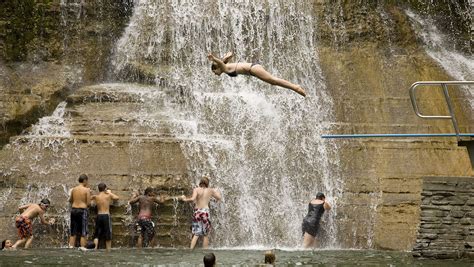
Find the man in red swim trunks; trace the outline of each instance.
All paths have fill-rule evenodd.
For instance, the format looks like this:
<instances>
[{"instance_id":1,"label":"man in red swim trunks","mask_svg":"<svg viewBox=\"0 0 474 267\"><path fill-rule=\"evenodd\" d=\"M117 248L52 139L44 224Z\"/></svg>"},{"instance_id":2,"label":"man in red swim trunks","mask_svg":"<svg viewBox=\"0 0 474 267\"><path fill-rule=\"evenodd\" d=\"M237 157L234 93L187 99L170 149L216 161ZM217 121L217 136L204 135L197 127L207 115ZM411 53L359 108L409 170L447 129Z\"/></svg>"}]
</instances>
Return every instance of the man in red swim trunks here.
<instances>
[{"instance_id":1,"label":"man in red swim trunks","mask_svg":"<svg viewBox=\"0 0 474 267\"><path fill-rule=\"evenodd\" d=\"M18 230L18 234L20 239L13 245L13 248L17 248L18 246L23 245L26 241L25 248L29 248L33 239L33 234L32 221L35 217L39 216L42 224L48 224L50 225L54 223L54 219L50 219L48 223L43 216L50 204L50 202L48 199L44 199L38 204L29 204L19 207L19 211L22 212L20 216L16 217L15 223Z\"/></svg>"},{"instance_id":2,"label":"man in red swim trunks","mask_svg":"<svg viewBox=\"0 0 474 267\"><path fill-rule=\"evenodd\" d=\"M222 199L221 193L215 188L209 188L209 179L203 176L199 184L199 187L194 189L192 196L188 198L184 195L180 197L181 200L187 202L194 202L195 206L194 209L192 225L192 229L193 239L192 237L190 248L193 250L197 242L200 237L203 237L203 247L204 249L208 248L209 242L209 238L208 236L211 230L211 226L209 204L212 197L218 201Z\"/></svg>"}]
</instances>

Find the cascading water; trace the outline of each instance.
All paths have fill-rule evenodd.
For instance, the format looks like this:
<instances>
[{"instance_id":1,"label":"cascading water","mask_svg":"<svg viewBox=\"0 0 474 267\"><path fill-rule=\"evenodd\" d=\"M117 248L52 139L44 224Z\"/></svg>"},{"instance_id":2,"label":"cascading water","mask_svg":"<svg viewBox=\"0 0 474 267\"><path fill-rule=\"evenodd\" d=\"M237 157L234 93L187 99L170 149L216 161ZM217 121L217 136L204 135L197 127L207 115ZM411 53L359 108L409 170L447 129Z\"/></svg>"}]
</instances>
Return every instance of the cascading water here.
<instances>
[{"instance_id":1,"label":"cascading water","mask_svg":"<svg viewBox=\"0 0 474 267\"><path fill-rule=\"evenodd\" d=\"M454 79L462 81L474 80L474 58L471 53L470 55L464 54L456 50L453 46L454 42L449 39L447 35L443 34L429 18L424 18L410 10L406 10L406 14L410 17L414 26L425 45L427 53L445 69ZM474 88L471 87L466 87L466 92L470 94L469 99L472 99L470 103L473 110L474 108Z\"/></svg>"},{"instance_id":2,"label":"cascading water","mask_svg":"<svg viewBox=\"0 0 474 267\"><path fill-rule=\"evenodd\" d=\"M323 191L334 208L326 218L329 232L326 247L337 247L337 199L341 195L342 183L337 174L338 161L334 144L320 140L319 135L330 127L332 103L326 92L318 61L316 39L317 23L314 18L314 1L147 1L136 1L130 23L116 48L113 64L118 75L133 80L136 73L150 72L156 75L156 81L174 87L173 98L164 99L163 106L156 107L160 95L151 93L146 95L139 117L146 126L160 127L160 121L154 117L154 108L168 109L169 125L175 137L183 141L182 148L188 160L189 173L197 182L202 175L210 175L212 184L220 188L224 196L223 203L214 205L214 245L222 247L240 247L263 246L296 247L301 244L301 220L306 213L307 203L318 191ZM221 56L228 50L235 51L237 61L259 62L273 74L299 84L308 92L306 99L286 89L271 86L253 77L241 76L233 78L215 76L210 70L207 55L210 51Z\"/></svg>"}]
</instances>

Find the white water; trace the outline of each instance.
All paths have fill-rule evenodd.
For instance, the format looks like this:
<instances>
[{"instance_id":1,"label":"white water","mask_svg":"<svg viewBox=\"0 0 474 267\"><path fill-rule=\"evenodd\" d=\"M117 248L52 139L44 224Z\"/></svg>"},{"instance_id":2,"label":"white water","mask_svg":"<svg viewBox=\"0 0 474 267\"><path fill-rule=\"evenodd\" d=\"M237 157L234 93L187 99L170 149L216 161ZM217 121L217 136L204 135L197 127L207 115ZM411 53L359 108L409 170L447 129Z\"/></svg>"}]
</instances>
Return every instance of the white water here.
<instances>
[{"instance_id":1,"label":"white water","mask_svg":"<svg viewBox=\"0 0 474 267\"><path fill-rule=\"evenodd\" d=\"M425 45L427 53L446 70L447 73L452 76L454 80L467 81L474 81L474 59L473 55L463 54L457 51L455 51L448 37L440 31L430 19L424 18L410 10L406 10L406 14L411 18L412 23L418 34L422 39ZM466 87L467 96L470 100L471 108L474 109L474 86Z\"/></svg>"},{"instance_id":2,"label":"white water","mask_svg":"<svg viewBox=\"0 0 474 267\"><path fill-rule=\"evenodd\" d=\"M128 27L117 45L113 62L116 72L122 75L132 68L140 67L156 73L157 81L165 81L168 87L157 87L156 90L165 90L169 87L174 98L165 99L163 106L156 107L158 99L163 96L149 94L142 111L138 111L143 123L158 122L153 109L168 109L169 125L177 138L183 140L182 148L189 162L189 174L197 184L202 175L210 175L212 184L221 189L225 201L213 206L214 235L213 242L216 247L250 247L259 246L298 247L301 243L301 221L306 212L308 202L319 191L323 191L334 208L326 218L328 237L326 246L337 247L337 199L341 195L342 183L337 174L338 159L335 152L335 146L319 137L329 127L325 122L331 119L332 102L327 94L321 73L315 40L317 26L313 1L143 1L137 1ZM228 49L235 52L237 61L258 61L273 74L302 85L309 95L306 99L286 89L273 87L254 78L241 75L235 78L217 77L211 72L207 56L209 51L222 56Z\"/></svg>"}]
</instances>

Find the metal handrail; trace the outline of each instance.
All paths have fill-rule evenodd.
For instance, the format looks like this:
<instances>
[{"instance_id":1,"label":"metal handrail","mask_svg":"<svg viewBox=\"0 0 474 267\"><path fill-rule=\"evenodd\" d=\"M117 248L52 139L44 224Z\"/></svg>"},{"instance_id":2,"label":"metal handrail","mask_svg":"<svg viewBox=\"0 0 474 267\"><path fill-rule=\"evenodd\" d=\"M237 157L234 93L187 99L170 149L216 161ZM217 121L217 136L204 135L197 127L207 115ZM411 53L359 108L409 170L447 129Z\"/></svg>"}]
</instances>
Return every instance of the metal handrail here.
<instances>
[{"instance_id":1,"label":"metal handrail","mask_svg":"<svg viewBox=\"0 0 474 267\"><path fill-rule=\"evenodd\" d=\"M421 82L417 82L413 83L409 89L410 97L412 105L414 109L416 115L421 118L430 119L451 119L458 141L460 141L460 132L456 118L454 112L453 106L448 90L448 85L473 85L474 81L423 81ZM416 88L421 85L421 86L432 85L440 85L443 89L444 97L447 104L450 115L449 116L445 115L423 115L420 111L418 105L416 101Z\"/></svg>"}]
</instances>

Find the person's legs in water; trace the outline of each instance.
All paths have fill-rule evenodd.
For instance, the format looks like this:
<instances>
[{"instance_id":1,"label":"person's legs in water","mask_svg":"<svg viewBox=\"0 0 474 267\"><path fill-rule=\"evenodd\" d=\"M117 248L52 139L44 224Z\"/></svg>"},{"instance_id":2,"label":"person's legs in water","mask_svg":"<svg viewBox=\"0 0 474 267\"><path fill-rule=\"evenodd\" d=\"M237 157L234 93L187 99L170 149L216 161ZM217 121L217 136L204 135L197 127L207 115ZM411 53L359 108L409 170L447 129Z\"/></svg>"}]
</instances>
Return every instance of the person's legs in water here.
<instances>
[{"instance_id":1,"label":"person's legs in water","mask_svg":"<svg viewBox=\"0 0 474 267\"><path fill-rule=\"evenodd\" d=\"M18 246L23 245L26 241L25 248L28 248L31 244L33 238L33 234L32 223L30 219L26 217L25 217L20 216L15 219L15 225L18 231L19 240L13 245L13 248L17 248Z\"/></svg>"},{"instance_id":2,"label":"person's legs in water","mask_svg":"<svg viewBox=\"0 0 474 267\"><path fill-rule=\"evenodd\" d=\"M191 250L195 248L196 245L199 238L199 236L197 235L193 235L190 247Z\"/></svg>"},{"instance_id":3,"label":"person's legs in water","mask_svg":"<svg viewBox=\"0 0 474 267\"><path fill-rule=\"evenodd\" d=\"M251 67L250 72L253 76L255 76L261 80L266 82L272 85L275 85L283 87L292 90L297 93L303 96L307 96L304 90L301 86L294 84L288 81L274 76L264 69L263 66L259 65L255 65Z\"/></svg>"},{"instance_id":4,"label":"person's legs in water","mask_svg":"<svg viewBox=\"0 0 474 267\"><path fill-rule=\"evenodd\" d=\"M76 241L76 237L75 235L71 235L69 239L69 243L68 247L70 248L74 248L75 246Z\"/></svg>"},{"instance_id":5,"label":"person's legs in water","mask_svg":"<svg viewBox=\"0 0 474 267\"><path fill-rule=\"evenodd\" d=\"M137 248L142 248L143 246L143 238L141 233L138 237L137 244Z\"/></svg>"},{"instance_id":6,"label":"person's legs in water","mask_svg":"<svg viewBox=\"0 0 474 267\"><path fill-rule=\"evenodd\" d=\"M24 238L17 240L13 246L13 248L16 248L22 245L26 242L27 238Z\"/></svg>"},{"instance_id":7,"label":"person's legs in water","mask_svg":"<svg viewBox=\"0 0 474 267\"><path fill-rule=\"evenodd\" d=\"M111 240L106 240L106 250L109 251L111 250Z\"/></svg>"},{"instance_id":8,"label":"person's legs in water","mask_svg":"<svg viewBox=\"0 0 474 267\"><path fill-rule=\"evenodd\" d=\"M311 235L306 232L305 231L303 238L304 238L303 241L303 247L305 248L314 247L315 241L315 237Z\"/></svg>"},{"instance_id":9,"label":"person's legs in water","mask_svg":"<svg viewBox=\"0 0 474 267\"><path fill-rule=\"evenodd\" d=\"M207 249L209 246L209 238L206 234L204 237L203 235L203 245L202 243L203 249Z\"/></svg>"}]
</instances>

